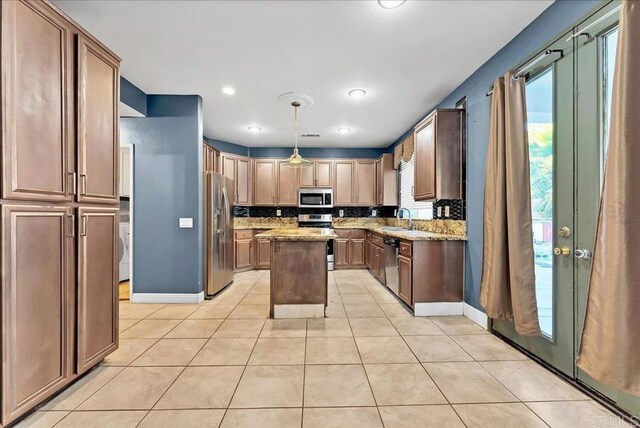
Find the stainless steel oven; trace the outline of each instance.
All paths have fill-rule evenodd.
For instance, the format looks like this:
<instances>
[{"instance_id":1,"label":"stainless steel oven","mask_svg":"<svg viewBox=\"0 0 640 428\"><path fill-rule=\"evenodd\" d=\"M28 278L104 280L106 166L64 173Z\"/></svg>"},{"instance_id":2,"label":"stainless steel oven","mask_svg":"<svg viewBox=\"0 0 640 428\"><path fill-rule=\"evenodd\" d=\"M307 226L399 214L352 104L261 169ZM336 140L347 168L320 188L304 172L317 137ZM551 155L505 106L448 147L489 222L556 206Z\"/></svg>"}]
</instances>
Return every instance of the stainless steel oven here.
<instances>
[{"instance_id":1,"label":"stainless steel oven","mask_svg":"<svg viewBox=\"0 0 640 428\"><path fill-rule=\"evenodd\" d=\"M325 188L300 188L298 194L298 207L303 208L333 208L333 190Z\"/></svg>"}]
</instances>

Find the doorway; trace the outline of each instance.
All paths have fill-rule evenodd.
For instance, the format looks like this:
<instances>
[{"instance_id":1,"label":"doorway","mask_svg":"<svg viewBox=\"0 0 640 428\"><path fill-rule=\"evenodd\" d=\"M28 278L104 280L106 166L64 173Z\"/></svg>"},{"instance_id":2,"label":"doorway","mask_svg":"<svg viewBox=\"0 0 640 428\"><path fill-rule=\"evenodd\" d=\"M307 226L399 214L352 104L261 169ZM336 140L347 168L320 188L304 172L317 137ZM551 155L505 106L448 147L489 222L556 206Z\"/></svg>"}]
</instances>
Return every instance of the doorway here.
<instances>
[{"instance_id":1,"label":"doorway","mask_svg":"<svg viewBox=\"0 0 640 428\"><path fill-rule=\"evenodd\" d=\"M561 37L531 61L536 65L527 70L526 83L532 211L537 298L541 337L525 337L516 333L511 322L492 320L492 329L515 343L565 375L590 389L605 400L633 415L640 416L640 398L616 391L598 383L575 366L585 316L593 247L597 222L604 166L608 144L612 84L617 44L620 1L609 3Z\"/></svg>"},{"instance_id":2,"label":"doorway","mask_svg":"<svg viewBox=\"0 0 640 428\"><path fill-rule=\"evenodd\" d=\"M121 142L119 154L120 156L120 169L119 173L120 191L120 197L119 206L120 210L119 233L119 301L125 301L131 300L132 290L132 279L133 253L132 249L133 207L133 157L134 149L133 145Z\"/></svg>"}]
</instances>

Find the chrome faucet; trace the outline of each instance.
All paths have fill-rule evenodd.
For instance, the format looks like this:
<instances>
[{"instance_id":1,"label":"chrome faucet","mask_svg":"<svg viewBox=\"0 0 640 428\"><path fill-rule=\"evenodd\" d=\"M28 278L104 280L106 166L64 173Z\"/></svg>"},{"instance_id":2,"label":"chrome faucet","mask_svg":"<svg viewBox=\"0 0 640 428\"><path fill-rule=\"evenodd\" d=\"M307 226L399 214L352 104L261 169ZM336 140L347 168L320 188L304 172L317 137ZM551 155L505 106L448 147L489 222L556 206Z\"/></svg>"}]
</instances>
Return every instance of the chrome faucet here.
<instances>
[{"instance_id":1,"label":"chrome faucet","mask_svg":"<svg viewBox=\"0 0 640 428\"><path fill-rule=\"evenodd\" d=\"M408 217L408 221L409 227L408 225L409 230L413 230L414 228L413 220L411 218L411 214L410 210L404 207L399 207L396 214L396 219L399 220L400 220L400 214L403 210L407 212Z\"/></svg>"}]
</instances>

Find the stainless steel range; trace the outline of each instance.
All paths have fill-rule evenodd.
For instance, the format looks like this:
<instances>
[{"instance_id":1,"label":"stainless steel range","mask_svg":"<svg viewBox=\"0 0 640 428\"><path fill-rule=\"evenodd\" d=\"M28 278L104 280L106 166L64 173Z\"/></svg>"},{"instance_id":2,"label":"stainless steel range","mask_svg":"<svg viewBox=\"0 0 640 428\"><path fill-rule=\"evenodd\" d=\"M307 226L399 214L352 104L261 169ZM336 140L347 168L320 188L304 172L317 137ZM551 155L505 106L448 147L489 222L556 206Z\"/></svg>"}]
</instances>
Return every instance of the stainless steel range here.
<instances>
[{"instance_id":1,"label":"stainless steel range","mask_svg":"<svg viewBox=\"0 0 640 428\"><path fill-rule=\"evenodd\" d=\"M332 229L332 214L298 214L298 226L301 227L325 228ZM328 270L330 271L334 270L334 240L327 240L327 258Z\"/></svg>"}]
</instances>

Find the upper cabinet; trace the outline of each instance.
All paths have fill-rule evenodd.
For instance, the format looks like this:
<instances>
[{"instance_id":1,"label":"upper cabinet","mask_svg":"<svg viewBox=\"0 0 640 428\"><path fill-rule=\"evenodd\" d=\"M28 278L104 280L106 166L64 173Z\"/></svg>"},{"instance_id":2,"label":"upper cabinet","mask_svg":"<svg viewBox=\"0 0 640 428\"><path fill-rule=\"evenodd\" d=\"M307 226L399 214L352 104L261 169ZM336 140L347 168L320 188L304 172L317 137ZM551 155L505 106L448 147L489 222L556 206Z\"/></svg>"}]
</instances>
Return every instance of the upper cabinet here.
<instances>
[{"instance_id":1,"label":"upper cabinet","mask_svg":"<svg viewBox=\"0 0 640 428\"><path fill-rule=\"evenodd\" d=\"M355 183L355 206L375 206L377 201L376 186L376 160L355 160L355 167L356 178Z\"/></svg>"},{"instance_id":2,"label":"upper cabinet","mask_svg":"<svg viewBox=\"0 0 640 428\"><path fill-rule=\"evenodd\" d=\"M313 165L306 167L300 167L300 187L319 187L332 188L332 168L333 160L313 160Z\"/></svg>"},{"instance_id":3,"label":"upper cabinet","mask_svg":"<svg viewBox=\"0 0 640 428\"><path fill-rule=\"evenodd\" d=\"M442 110L435 111L415 127L414 134L415 147L414 200L455 199L462 199L461 158L462 145L461 132L461 126L462 110L456 109Z\"/></svg>"},{"instance_id":4,"label":"upper cabinet","mask_svg":"<svg viewBox=\"0 0 640 428\"><path fill-rule=\"evenodd\" d=\"M393 164L393 154L385 154L376 161L377 172L376 175L376 205L381 206L398 206L398 173Z\"/></svg>"},{"instance_id":5,"label":"upper cabinet","mask_svg":"<svg viewBox=\"0 0 640 428\"><path fill-rule=\"evenodd\" d=\"M222 154L220 157L220 162L222 169L221 173L234 181L235 190L234 205L247 206L251 204L251 192L252 188L251 173L251 161L248 157L226 154Z\"/></svg>"},{"instance_id":6,"label":"upper cabinet","mask_svg":"<svg viewBox=\"0 0 640 428\"><path fill-rule=\"evenodd\" d=\"M74 115L75 111L73 85L74 72L73 45L74 28L47 4L39 2L3 1L1 5L1 71L2 75L0 91L2 95L2 198L11 199L57 201L71 201L73 197L73 174L75 170Z\"/></svg>"},{"instance_id":7,"label":"upper cabinet","mask_svg":"<svg viewBox=\"0 0 640 428\"><path fill-rule=\"evenodd\" d=\"M355 202L354 182L355 178L355 162L352 160L336 160L334 163L334 171L333 175L334 179L334 206L353 206Z\"/></svg>"},{"instance_id":8,"label":"upper cabinet","mask_svg":"<svg viewBox=\"0 0 640 428\"><path fill-rule=\"evenodd\" d=\"M77 54L78 68L77 72L78 90L77 126L78 138L78 175L80 187L78 201L83 202L118 203L118 160L119 148L118 125L119 85L119 61L89 38L79 35L77 41Z\"/></svg>"},{"instance_id":9,"label":"upper cabinet","mask_svg":"<svg viewBox=\"0 0 640 428\"><path fill-rule=\"evenodd\" d=\"M220 152L207 144L203 141L203 171L208 172L220 172L221 169L220 164Z\"/></svg>"},{"instance_id":10,"label":"upper cabinet","mask_svg":"<svg viewBox=\"0 0 640 428\"><path fill-rule=\"evenodd\" d=\"M269 159L253 159L253 166L254 192L254 205L272 206L276 204L276 180L277 176L276 165L276 161Z\"/></svg>"},{"instance_id":11,"label":"upper cabinet","mask_svg":"<svg viewBox=\"0 0 640 428\"><path fill-rule=\"evenodd\" d=\"M281 163L276 161L278 173L277 178L277 206L297 206L298 202L299 177L304 169L311 169L311 167L293 167L285 163Z\"/></svg>"}]
</instances>

